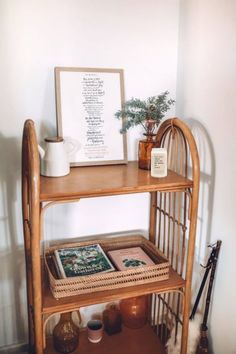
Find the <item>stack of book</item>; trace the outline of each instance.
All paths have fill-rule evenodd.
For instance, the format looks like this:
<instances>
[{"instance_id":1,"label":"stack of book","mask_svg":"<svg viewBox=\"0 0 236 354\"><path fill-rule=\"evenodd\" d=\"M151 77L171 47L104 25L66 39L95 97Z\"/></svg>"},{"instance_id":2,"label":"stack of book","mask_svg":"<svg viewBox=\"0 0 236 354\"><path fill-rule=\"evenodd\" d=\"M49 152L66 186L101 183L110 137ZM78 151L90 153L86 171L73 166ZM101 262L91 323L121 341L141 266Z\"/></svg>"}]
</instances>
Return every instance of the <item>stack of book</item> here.
<instances>
[{"instance_id":1,"label":"stack of book","mask_svg":"<svg viewBox=\"0 0 236 354\"><path fill-rule=\"evenodd\" d=\"M107 256L99 244L92 244L87 246L64 248L58 249L54 251L53 259L57 274L59 278L63 278L90 275L100 273L104 273L119 270L127 270L132 268L156 265L140 246L108 251Z\"/></svg>"}]
</instances>

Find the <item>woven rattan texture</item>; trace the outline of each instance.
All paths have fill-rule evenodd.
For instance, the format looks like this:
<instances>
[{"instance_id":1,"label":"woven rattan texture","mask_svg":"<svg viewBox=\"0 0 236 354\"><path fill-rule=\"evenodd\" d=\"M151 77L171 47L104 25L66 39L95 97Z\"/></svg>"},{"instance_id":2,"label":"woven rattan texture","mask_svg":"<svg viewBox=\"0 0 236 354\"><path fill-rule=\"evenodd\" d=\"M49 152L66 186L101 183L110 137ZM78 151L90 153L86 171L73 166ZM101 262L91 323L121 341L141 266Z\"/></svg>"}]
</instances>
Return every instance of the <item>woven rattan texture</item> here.
<instances>
[{"instance_id":1,"label":"woven rattan texture","mask_svg":"<svg viewBox=\"0 0 236 354\"><path fill-rule=\"evenodd\" d=\"M45 263L49 278L50 288L54 297L59 298L94 292L105 290L109 290L158 281L169 279L169 263L163 254L149 241L142 236L138 235L136 236L128 236L93 240L76 243L69 243L49 248L46 253ZM149 266L134 268L128 270L84 276L59 279L56 278L53 268L52 256L55 250L59 248L82 246L99 243L105 252L112 250L140 246L151 257L155 264L154 266Z\"/></svg>"}]
</instances>

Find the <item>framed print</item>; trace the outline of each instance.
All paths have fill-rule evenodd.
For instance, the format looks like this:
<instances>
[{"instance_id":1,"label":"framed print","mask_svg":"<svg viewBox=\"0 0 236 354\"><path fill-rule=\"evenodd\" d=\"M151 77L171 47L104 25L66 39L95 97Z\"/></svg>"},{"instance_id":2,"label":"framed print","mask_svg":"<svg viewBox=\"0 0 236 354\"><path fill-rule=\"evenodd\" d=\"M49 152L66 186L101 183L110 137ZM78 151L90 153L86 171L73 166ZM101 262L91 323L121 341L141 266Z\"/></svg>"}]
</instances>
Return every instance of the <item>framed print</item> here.
<instances>
[{"instance_id":1,"label":"framed print","mask_svg":"<svg viewBox=\"0 0 236 354\"><path fill-rule=\"evenodd\" d=\"M127 163L127 148L126 135L120 133L123 122L115 118L115 112L121 109L124 99L124 88L123 69L78 68L56 67L55 72L56 101L57 113L57 125L58 135L62 137L73 146L73 153L69 154L71 166L118 164Z\"/></svg>"}]
</instances>

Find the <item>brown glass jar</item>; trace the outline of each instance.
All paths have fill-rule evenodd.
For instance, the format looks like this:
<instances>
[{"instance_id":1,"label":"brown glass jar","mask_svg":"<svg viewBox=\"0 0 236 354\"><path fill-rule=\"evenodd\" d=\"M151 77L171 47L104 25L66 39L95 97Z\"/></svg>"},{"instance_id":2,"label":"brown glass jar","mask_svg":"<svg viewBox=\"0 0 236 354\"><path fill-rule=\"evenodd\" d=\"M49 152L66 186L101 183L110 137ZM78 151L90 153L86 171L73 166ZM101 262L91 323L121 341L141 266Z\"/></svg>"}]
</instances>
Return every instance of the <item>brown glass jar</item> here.
<instances>
[{"instance_id":1,"label":"brown glass jar","mask_svg":"<svg viewBox=\"0 0 236 354\"><path fill-rule=\"evenodd\" d=\"M103 316L104 330L106 331L108 335L112 335L121 332L122 326L122 322L121 313L117 305L115 304L109 304L105 310L104 309Z\"/></svg>"},{"instance_id":2,"label":"brown glass jar","mask_svg":"<svg viewBox=\"0 0 236 354\"><path fill-rule=\"evenodd\" d=\"M156 145L155 138L156 134L148 134L144 133L144 134L146 137L147 138L139 141L138 156L138 164L140 169L144 169L149 170L151 169L151 151Z\"/></svg>"},{"instance_id":3,"label":"brown glass jar","mask_svg":"<svg viewBox=\"0 0 236 354\"><path fill-rule=\"evenodd\" d=\"M146 323L147 322L148 306L148 297L146 296L138 296L140 297L135 297L127 299L124 299L120 301L120 309L122 317L123 324L127 327L130 328L135 329L143 327Z\"/></svg>"},{"instance_id":4,"label":"brown glass jar","mask_svg":"<svg viewBox=\"0 0 236 354\"><path fill-rule=\"evenodd\" d=\"M72 314L70 311L69 313L65 313L61 314L60 319L58 323L55 327L53 331L53 340L54 346L56 350L57 351L61 353L71 353L77 348L79 340L79 329L75 324L72 319Z\"/></svg>"}]
</instances>

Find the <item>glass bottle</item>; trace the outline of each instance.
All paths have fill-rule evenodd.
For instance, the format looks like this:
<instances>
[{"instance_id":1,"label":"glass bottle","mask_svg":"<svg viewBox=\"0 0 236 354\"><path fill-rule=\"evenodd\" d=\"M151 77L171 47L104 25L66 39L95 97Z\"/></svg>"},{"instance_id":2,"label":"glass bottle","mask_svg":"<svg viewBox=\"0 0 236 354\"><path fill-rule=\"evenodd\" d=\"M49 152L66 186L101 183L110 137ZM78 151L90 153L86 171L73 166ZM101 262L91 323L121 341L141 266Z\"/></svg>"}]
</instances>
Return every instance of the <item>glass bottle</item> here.
<instances>
[{"instance_id":1,"label":"glass bottle","mask_svg":"<svg viewBox=\"0 0 236 354\"><path fill-rule=\"evenodd\" d=\"M147 119L146 119L144 124L145 128L145 132L143 135L147 138L139 141L138 156L138 160L139 168L142 169L150 170L151 168L151 152L152 148L156 147L156 143L155 139L156 137L156 133L155 133L158 123L154 120L147 117Z\"/></svg>"},{"instance_id":2,"label":"glass bottle","mask_svg":"<svg viewBox=\"0 0 236 354\"><path fill-rule=\"evenodd\" d=\"M103 318L104 328L108 335L112 335L121 332L122 326L121 328L122 324L121 313L117 305L113 303L114 304L110 304L104 311L103 314Z\"/></svg>"},{"instance_id":3,"label":"glass bottle","mask_svg":"<svg viewBox=\"0 0 236 354\"><path fill-rule=\"evenodd\" d=\"M120 301L120 309L122 317L123 323L126 327L134 329L140 328L145 325L147 321L148 309L148 297L144 295L144 296L135 297L127 299L124 299Z\"/></svg>"},{"instance_id":4,"label":"glass bottle","mask_svg":"<svg viewBox=\"0 0 236 354\"><path fill-rule=\"evenodd\" d=\"M79 329L75 324L72 319L72 313L70 312L68 313L62 313L60 317L60 319L58 323L55 327L53 331L53 339L55 350L61 353L71 353L77 348L79 340Z\"/></svg>"}]
</instances>

